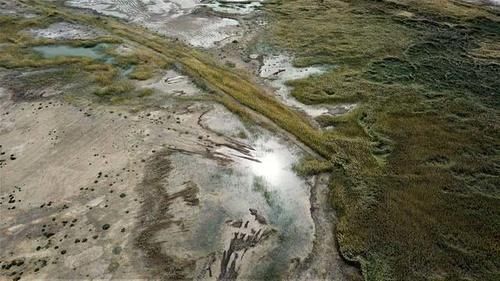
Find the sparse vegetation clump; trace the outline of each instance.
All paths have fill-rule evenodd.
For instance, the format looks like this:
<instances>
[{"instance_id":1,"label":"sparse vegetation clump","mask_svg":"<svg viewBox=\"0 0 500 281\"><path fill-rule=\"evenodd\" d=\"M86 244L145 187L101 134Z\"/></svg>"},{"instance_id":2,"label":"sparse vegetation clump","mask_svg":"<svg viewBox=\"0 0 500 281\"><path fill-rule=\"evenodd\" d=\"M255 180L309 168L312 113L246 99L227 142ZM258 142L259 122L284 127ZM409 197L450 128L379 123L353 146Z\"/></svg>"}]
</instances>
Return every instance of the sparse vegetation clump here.
<instances>
[{"instance_id":1,"label":"sparse vegetation clump","mask_svg":"<svg viewBox=\"0 0 500 281\"><path fill-rule=\"evenodd\" d=\"M322 160L315 158L304 158L293 167L296 173L301 176L309 176L316 175L321 173L332 172L333 168L332 163L328 162L329 161Z\"/></svg>"},{"instance_id":2,"label":"sparse vegetation clump","mask_svg":"<svg viewBox=\"0 0 500 281\"><path fill-rule=\"evenodd\" d=\"M130 82L126 81L119 81L111 84L99 90L95 93L98 96L102 97L111 96L122 95L131 92L134 88L134 87Z\"/></svg>"},{"instance_id":3,"label":"sparse vegetation clump","mask_svg":"<svg viewBox=\"0 0 500 281\"><path fill-rule=\"evenodd\" d=\"M143 66L139 66L141 67L137 67L130 73L129 77L132 79L141 80L147 80L153 77L153 70L151 67Z\"/></svg>"}]
</instances>

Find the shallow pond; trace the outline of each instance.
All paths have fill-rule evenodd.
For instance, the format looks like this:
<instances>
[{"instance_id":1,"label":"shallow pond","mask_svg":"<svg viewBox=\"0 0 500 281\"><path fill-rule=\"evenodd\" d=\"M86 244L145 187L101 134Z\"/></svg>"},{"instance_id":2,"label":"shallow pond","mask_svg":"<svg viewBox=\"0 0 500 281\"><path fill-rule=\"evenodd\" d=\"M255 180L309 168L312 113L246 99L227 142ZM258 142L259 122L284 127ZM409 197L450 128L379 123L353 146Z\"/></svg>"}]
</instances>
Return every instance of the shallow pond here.
<instances>
[{"instance_id":1,"label":"shallow pond","mask_svg":"<svg viewBox=\"0 0 500 281\"><path fill-rule=\"evenodd\" d=\"M242 152L223 146L216 151L232 161L222 163L196 155L175 152L170 158L173 169L170 173L169 185L172 189L192 181L199 189L200 206L196 211L188 211L184 208L171 207L172 214L177 214L176 219L183 217L183 223L190 226L190 232L171 231L168 235L168 240L163 249L173 255L184 255L201 259L214 253L217 259L214 263L214 278L218 275L217 269L221 267L221 258L222 252L230 249L237 235L258 236L258 233L273 233L249 247L242 250L235 250L236 256L232 256L238 269L238 277L244 280L267 280L279 278L289 270L290 262L297 258L304 259L311 252L314 235L314 224L310 211L310 187L308 183L293 172L292 167L299 159L303 153L300 149L289 143L264 131L248 129L229 113L222 109L225 114L221 115L221 111L216 111L206 114L203 121L204 125L215 131L225 131L231 126L234 132L245 131L248 136L238 141L246 143L250 149ZM220 121L227 123L226 128L219 125ZM255 222L264 217L265 223ZM260 215L253 217L252 210ZM209 280L208 275L200 279Z\"/></svg>"},{"instance_id":2,"label":"shallow pond","mask_svg":"<svg viewBox=\"0 0 500 281\"><path fill-rule=\"evenodd\" d=\"M45 58L53 58L61 56L74 57L86 57L94 59L102 59L108 57L110 57L103 52L108 46L105 44L99 44L93 47L75 47L67 45L49 45L33 47L34 50L39 53Z\"/></svg>"},{"instance_id":3,"label":"shallow pond","mask_svg":"<svg viewBox=\"0 0 500 281\"><path fill-rule=\"evenodd\" d=\"M45 58L49 59L59 57L83 57L98 60L107 64L115 65L116 61L114 57L110 55L105 52L106 49L110 48L109 44L102 43L96 45L92 47L75 47L67 45L49 45L39 46L33 47L33 50L41 55ZM134 65L129 65L123 68L119 67L121 77L126 77L134 71L135 67Z\"/></svg>"}]
</instances>

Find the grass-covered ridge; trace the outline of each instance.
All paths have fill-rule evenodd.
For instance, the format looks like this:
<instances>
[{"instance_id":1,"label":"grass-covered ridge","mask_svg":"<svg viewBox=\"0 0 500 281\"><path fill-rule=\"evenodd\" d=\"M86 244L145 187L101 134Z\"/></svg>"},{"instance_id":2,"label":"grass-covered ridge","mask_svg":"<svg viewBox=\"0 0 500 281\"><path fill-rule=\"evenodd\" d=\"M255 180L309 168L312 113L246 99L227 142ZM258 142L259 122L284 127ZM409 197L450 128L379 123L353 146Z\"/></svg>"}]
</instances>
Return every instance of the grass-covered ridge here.
<instances>
[{"instance_id":1,"label":"grass-covered ridge","mask_svg":"<svg viewBox=\"0 0 500 281\"><path fill-rule=\"evenodd\" d=\"M302 66L314 64L336 64L337 68L321 76L292 82L294 96L305 103L359 102L361 107L345 116L318 119L322 125L335 125L338 129L327 134L327 139L343 149L341 155L330 155L337 167L331 184L333 191L332 201L339 213L338 238L345 257L360 260L366 280L498 280L500 276L500 187L499 128L500 62L498 54L500 47L500 22L498 12L453 1L380 1L360 0L346 1L326 0L322 1L288 0L269 3L267 8L271 21L268 37L275 47L296 54L296 64Z\"/></svg>"}]
</instances>

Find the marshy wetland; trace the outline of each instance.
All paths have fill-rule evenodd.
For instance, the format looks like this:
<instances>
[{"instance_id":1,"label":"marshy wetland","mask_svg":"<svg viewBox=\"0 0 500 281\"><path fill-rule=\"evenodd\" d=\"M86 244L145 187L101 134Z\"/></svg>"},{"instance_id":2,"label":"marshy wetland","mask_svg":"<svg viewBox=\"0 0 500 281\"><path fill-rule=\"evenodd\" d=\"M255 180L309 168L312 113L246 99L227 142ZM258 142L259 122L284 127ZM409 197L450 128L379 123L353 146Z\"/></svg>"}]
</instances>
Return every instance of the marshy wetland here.
<instances>
[{"instance_id":1,"label":"marshy wetland","mask_svg":"<svg viewBox=\"0 0 500 281\"><path fill-rule=\"evenodd\" d=\"M414 0L294 0L254 1L144 0L122 1L96 0L0 0L0 280L96 279L229 280L497 280L500 276L499 107L500 81L500 8L497 1Z\"/></svg>"}]
</instances>

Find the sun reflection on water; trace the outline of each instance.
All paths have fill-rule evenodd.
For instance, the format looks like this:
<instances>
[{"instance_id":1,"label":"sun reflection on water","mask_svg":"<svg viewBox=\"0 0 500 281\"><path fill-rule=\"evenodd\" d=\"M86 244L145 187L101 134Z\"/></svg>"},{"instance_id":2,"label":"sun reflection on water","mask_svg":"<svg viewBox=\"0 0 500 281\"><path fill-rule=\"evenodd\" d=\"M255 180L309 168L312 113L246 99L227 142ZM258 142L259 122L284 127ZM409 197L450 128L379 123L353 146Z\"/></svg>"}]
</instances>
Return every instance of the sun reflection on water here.
<instances>
[{"instance_id":1,"label":"sun reflection on water","mask_svg":"<svg viewBox=\"0 0 500 281\"><path fill-rule=\"evenodd\" d=\"M279 155L272 153L264 155L263 157L256 157L261 162L252 162L250 166L252 172L256 175L264 178L268 182L274 185L280 183L280 181L286 173L287 164L285 159L280 159Z\"/></svg>"},{"instance_id":2,"label":"sun reflection on water","mask_svg":"<svg viewBox=\"0 0 500 281\"><path fill-rule=\"evenodd\" d=\"M300 180L292 170L292 165L297 159L286 147L273 140L261 140L256 143L255 148L255 158L260 162L253 162L249 163L249 166L251 173L262 178L276 189L285 189L290 187L290 185L295 185L299 184Z\"/></svg>"}]
</instances>

